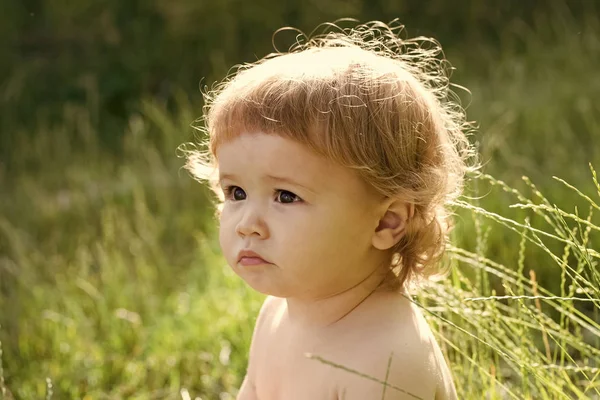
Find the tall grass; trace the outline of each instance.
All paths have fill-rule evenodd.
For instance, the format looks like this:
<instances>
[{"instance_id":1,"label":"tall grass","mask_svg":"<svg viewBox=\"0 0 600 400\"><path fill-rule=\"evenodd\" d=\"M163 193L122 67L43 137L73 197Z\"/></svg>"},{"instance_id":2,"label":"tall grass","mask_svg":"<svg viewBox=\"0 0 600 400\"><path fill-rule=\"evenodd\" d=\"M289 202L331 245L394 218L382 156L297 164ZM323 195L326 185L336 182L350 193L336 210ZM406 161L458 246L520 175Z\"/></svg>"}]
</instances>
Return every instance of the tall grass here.
<instances>
[{"instance_id":1,"label":"tall grass","mask_svg":"<svg viewBox=\"0 0 600 400\"><path fill-rule=\"evenodd\" d=\"M600 272L597 267L600 253L592 247L598 241L599 219L595 216L600 209L599 203L562 180L556 179L588 202L588 208L581 211L553 204L526 178L531 195L527 196L489 176L481 176L482 180L499 189L509 192L516 199L512 207L529 209L545 221L546 229L532 228L527 217L522 221L512 220L460 200L457 205L470 212L480 225L491 224L498 225L507 237L507 244L517 242L509 239L511 235L519 241L519 255L513 264L499 264L482 254L455 247L449 249L454 266L450 282L435 285L431 291L424 291L420 297L425 304L434 304L438 312L431 312L431 322L439 328L439 338L448 345L456 373L461 377L460 382L475 382L476 386L488 387L491 398L524 398L545 399L600 398ZM538 284L537 275L547 269L549 264L560 271L560 291L556 293L548 290ZM547 257L529 261L525 254L528 246L538 247ZM600 197L600 188L594 168L589 168L596 190L592 195ZM491 278L499 281L504 292L499 297L489 283ZM548 242L559 242L563 251L556 253L551 251ZM548 263L544 268L539 263Z\"/></svg>"},{"instance_id":2,"label":"tall grass","mask_svg":"<svg viewBox=\"0 0 600 400\"><path fill-rule=\"evenodd\" d=\"M65 105L60 124L38 118L35 136L26 131L15 137L11 161L0 166L0 399L132 398L137 399L225 399L233 397L245 372L248 348L255 316L263 299L233 275L219 253L208 191L184 173L174 151L178 144L192 139L189 124L200 112L182 93L175 114L152 99L141 101L139 111L128 118L120 154L107 153L96 141L96 105ZM451 55L459 71L480 70L462 83L473 90L471 116L482 123L478 139L488 175L474 176L465 197L456 202L457 225L448 255L453 270L448 278L420 289L413 300L422 306L452 367L461 399L600 399L600 275L598 271L599 181L588 161L597 169L600 159L594 144L600 128L596 98L600 88L595 69L598 45L598 19L591 18L579 37L564 34L562 21L553 22L553 36L551 50L535 39L505 45L501 54L478 52L479 63Z\"/></svg>"}]
</instances>

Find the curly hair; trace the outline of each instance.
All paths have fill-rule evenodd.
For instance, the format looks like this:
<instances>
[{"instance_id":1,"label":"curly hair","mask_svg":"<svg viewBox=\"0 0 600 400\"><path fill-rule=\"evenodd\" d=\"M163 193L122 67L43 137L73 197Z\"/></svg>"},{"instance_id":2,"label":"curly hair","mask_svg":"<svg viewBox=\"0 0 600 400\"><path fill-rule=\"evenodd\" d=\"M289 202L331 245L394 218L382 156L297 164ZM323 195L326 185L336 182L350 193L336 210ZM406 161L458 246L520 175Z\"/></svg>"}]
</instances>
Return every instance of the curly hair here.
<instances>
[{"instance_id":1,"label":"curly hair","mask_svg":"<svg viewBox=\"0 0 600 400\"><path fill-rule=\"evenodd\" d=\"M474 153L467 137L472 128L456 95L450 90L449 73L451 69L438 42L430 38L401 39L403 27L393 21L388 24L376 21L343 29L328 23L323 33L310 36L300 34L289 51L273 53L256 62L239 66L223 81L204 94L205 104L198 128L207 135L206 151L188 150L186 167L196 179L208 182L221 201L217 208L220 213L223 198L216 181L218 166L216 151L220 144L245 131L259 131L292 139L306 146L318 154L355 171L381 195L405 199L414 204L414 215L407 223L406 232L390 252L387 286L400 289L413 278L437 275L443 272L438 262L444 252L451 223L448 204L461 193L464 177Z\"/></svg>"}]
</instances>

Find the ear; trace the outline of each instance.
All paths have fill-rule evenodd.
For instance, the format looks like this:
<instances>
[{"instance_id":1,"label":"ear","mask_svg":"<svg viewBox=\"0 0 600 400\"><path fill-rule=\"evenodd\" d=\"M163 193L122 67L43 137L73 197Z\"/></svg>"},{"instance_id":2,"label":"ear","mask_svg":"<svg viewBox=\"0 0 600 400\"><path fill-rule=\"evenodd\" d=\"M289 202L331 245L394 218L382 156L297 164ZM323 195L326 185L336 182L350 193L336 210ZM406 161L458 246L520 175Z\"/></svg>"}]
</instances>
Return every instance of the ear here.
<instances>
[{"instance_id":1,"label":"ear","mask_svg":"<svg viewBox=\"0 0 600 400\"><path fill-rule=\"evenodd\" d=\"M398 199L389 199L383 204L384 214L380 219L378 225L373 234L372 241L373 246L380 250L386 250L396 245L405 233L408 222L414 215L414 204Z\"/></svg>"}]
</instances>

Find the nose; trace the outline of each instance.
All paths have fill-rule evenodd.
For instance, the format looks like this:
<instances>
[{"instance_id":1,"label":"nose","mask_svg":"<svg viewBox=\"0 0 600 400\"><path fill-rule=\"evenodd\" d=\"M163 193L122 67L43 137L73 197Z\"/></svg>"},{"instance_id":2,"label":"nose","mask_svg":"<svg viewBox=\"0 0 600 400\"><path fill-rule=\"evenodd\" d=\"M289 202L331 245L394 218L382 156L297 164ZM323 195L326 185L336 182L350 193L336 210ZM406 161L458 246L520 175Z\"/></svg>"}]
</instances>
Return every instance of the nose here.
<instances>
[{"instance_id":1,"label":"nose","mask_svg":"<svg viewBox=\"0 0 600 400\"><path fill-rule=\"evenodd\" d=\"M243 213L236 227L236 233L242 237L255 235L261 238L265 238L268 237L268 229L263 216L258 207L248 204L242 212Z\"/></svg>"}]
</instances>

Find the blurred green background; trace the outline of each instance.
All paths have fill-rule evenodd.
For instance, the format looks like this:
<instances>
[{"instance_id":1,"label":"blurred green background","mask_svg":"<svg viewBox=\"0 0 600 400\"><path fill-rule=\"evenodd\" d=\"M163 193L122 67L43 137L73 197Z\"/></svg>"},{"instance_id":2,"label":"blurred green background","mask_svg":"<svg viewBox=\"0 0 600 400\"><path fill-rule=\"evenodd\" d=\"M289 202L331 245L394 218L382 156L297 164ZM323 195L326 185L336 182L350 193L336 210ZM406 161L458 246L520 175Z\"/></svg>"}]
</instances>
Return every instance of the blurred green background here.
<instances>
[{"instance_id":1,"label":"blurred green background","mask_svg":"<svg viewBox=\"0 0 600 400\"><path fill-rule=\"evenodd\" d=\"M594 193L588 162L600 166L600 4L596 1L501 1L338 0L324 1L152 0L26 1L4 0L0 15L0 338L3 352L0 376L16 398L39 398L50 391L60 398L179 398L182 386L206 399L225 398L237 388L244 370L253 317L262 300L231 275L219 255L208 191L185 174L176 147L195 138L190 124L201 115L202 99L199 89L225 77L232 65L256 60L272 51L271 34L280 27L294 26L309 34L317 25L345 17L388 22L397 17L406 27L406 36L433 36L441 42L448 60L456 67L451 81L470 90L470 94L457 89L470 118L480 127L471 140L478 146L484 171L516 187L526 188L520 177L527 175L555 203L579 205L581 199L551 178L556 174L586 193ZM486 236L485 253L509 265L514 262L519 243L493 230ZM479 198L477 204L509 216L524 216L525 210L506 209L511 200L503 195L485 196L485 190L472 186L468 193ZM544 269L548 261L531 250L530 258L542 285L556 289L558 272ZM455 236L458 245L481 246L481 230L465 221ZM288 48L294 37L285 34L278 37L278 48Z\"/></svg>"}]
</instances>

